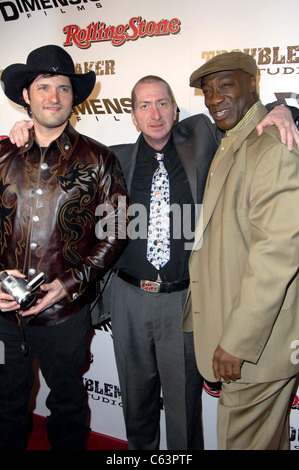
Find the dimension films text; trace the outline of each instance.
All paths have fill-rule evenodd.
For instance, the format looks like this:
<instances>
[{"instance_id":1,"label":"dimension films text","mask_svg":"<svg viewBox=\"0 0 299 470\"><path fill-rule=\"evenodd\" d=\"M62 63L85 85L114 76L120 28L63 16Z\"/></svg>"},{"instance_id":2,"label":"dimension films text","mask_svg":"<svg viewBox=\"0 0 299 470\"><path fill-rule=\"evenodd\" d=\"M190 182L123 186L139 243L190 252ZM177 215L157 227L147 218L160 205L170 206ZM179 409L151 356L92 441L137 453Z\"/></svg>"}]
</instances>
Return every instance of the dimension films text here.
<instances>
[{"instance_id":1,"label":"dimension films text","mask_svg":"<svg viewBox=\"0 0 299 470\"><path fill-rule=\"evenodd\" d=\"M0 12L5 22L6 21L14 21L19 19L22 15L26 16L30 18L32 12L43 11L46 16L47 12L54 8L59 8L61 13L67 13L64 9L70 6L76 7L80 11L85 9L84 4L91 4L98 8L103 8L99 0L8 0L6 1L1 1L0 6Z\"/></svg>"}]
</instances>

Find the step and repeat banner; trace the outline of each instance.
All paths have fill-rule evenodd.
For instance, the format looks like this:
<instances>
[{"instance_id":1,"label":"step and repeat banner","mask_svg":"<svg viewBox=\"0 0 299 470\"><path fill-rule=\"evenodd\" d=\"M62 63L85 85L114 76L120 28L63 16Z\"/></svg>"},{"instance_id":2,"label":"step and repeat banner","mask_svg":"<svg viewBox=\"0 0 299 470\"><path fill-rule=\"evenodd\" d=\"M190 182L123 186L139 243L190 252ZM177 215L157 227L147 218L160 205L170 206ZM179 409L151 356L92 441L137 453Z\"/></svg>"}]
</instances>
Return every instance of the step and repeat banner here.
<instances>
[{"instance_id":1,"label":"step and repeat banner","mask_svg":"<svg viewBox=\"0 0 299 470\"><path fill-rule=\"evenodd\" d=\"M170 83L180 109L180 119L202 112L207 114L201 92L189 87L189 77L192 72L211 57L224 51L240 50L252 55L257 61L259 68L259 89L262 102L267 103L283 97L292 106L299 106L299 83L298 0L287 0L280 2L252 0L249 4L231 0L225 1L177 0L20 0L0 0L0 35L2 47L0 59L0 72L11 63L24 63L31 50L47 44L56 44L64 48L73 57L78 74L94 70L97 77L96 87L88 100L76 108L71 121L78 131L109 145L136 141L138 133L131 120L131 90L138 79L147 74L159 75ZM94 431L120 439L126 439L122 413L122 403L114 357L112 328L109 322L99 328L90 339L90 363L84 373L83 378L89 398L90 414L90 427ZM219 391L213 384L205 384L203 395L203 414L206 449L216 449L216 410ZM26 112L10 102L0 89L0 138L7 135L15 121L26 118ZM292 403L290 436L292 449L299 449L299 398L297 392ZM44 405L47 389L42 377L38 373L33 406L35 412L45 416L48 412ZM162 429L161 448L166 448L163 403L161 400Z\"/></svg>"}]
</instances>

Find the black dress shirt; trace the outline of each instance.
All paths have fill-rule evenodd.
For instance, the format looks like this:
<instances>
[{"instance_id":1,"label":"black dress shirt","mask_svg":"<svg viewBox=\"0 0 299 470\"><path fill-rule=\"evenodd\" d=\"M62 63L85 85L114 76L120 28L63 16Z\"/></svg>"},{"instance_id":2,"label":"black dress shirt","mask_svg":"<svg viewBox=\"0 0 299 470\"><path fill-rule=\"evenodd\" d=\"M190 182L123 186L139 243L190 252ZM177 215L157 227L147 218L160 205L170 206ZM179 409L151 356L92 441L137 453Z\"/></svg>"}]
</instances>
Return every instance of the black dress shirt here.
<instances>
[{"instance_id":1,"label":"black dress shirt","mask_svg":"<svg viewBox=\"0 0 299 470\"><path fill-rule=\"evenodd\" d=\"M137 204L144 206L146 220L142 219L138 211L132 218L131 224L134 228L130 241L117 264L118 268L139 279L156 280L159 274L162 281L176 281L189 279L188 262L192 244L195 223L194 218L195 209L188 180L185 172L175 148L172 137L160 152L164 154L164 164L169 175L170 185L170 203L174 209L171 213L171 236L170 259L163 268L158 271L146 258L147 242L147 232L152 178L158 164L155 158L156 150L149 146L142 136L139 148L130 193L130 199L131 209L135 208ZM145 229L140 237L136 238L137 233L141 226ZM183 217L188 221L183 223ZM141 223L137 226L137 219Z\"/></svg>"}]
</instances>

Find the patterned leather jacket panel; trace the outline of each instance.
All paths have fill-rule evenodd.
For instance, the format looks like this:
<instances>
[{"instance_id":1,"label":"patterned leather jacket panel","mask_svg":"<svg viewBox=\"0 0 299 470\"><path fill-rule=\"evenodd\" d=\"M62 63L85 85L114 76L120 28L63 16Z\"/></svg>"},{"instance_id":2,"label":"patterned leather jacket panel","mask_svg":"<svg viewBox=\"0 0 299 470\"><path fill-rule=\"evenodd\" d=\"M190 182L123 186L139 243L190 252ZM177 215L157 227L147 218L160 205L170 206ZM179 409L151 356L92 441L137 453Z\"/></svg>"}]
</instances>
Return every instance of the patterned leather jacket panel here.
<instances>
[{"instance_id":1,"label":"patterned leather jacket panel","mask_svg":"<svg viewBox=\"0 0 299 470\"><path fill-rule=\"evenodd\" d=\"M96 284L108 269L126 244L126 207L128 199L121 170L114 154L110 149L91 139L81 135L68 123L63 133L44 150L35 143L33 132L26 146L20 149L10 143L8 139L0 142L0 208L1 212L0 247L0 270L9 269L19 269L30 280L40 272L44 272L48 283L57 278L61 281L68 293L67 297L37 316L28 320L34 324L54 324L64 320L82 308L85 304L93 301L97 293ZM105 236L96 231L99 223L97 215L103 215L107 224L110 228ZM17 313L5 313L0 314L12 322L18 322Z\"/></svg>"}]
</instances>

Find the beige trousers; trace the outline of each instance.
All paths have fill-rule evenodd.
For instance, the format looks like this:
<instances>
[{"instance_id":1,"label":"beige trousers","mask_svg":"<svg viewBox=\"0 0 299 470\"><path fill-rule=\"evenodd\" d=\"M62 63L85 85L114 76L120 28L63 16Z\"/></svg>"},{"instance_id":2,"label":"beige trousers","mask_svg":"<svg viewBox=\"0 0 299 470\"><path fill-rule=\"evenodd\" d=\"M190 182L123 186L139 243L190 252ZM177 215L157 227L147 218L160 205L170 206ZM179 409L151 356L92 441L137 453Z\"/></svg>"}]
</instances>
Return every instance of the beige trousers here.
<instances>
[{"instance_id":1,"label":"beige trousers","mask_svg":"<svg viewBox=\"0 0 299 470\"><path fill-rule=\"evenodd\" d=\"M269 383L257 384L243 384L234 382L222 384L222 392L218 404L218 420L217 424L218 432L218 450L289 450L289 424L290 400L296 381L296 377L290 378Z\"/></svg>"}]
</instances>

